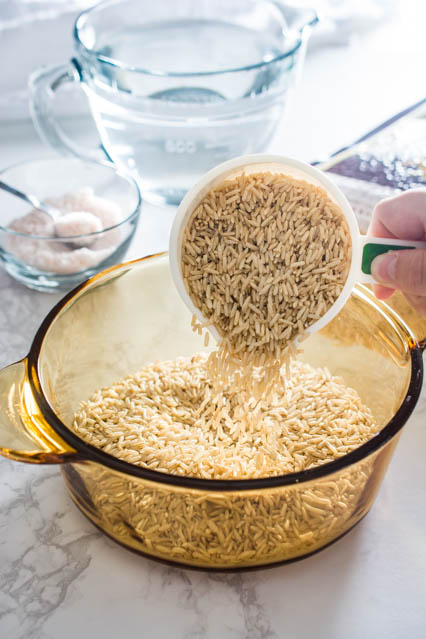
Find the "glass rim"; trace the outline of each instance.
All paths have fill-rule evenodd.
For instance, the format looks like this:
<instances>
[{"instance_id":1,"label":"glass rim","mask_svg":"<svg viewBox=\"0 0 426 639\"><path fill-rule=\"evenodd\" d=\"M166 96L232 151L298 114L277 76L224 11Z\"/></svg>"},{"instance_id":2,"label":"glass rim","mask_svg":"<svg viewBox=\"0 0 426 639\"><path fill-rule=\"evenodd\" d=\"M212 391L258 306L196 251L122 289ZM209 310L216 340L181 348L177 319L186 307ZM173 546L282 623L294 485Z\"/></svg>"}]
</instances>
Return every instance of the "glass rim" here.
<instances>
[{"instance_id":1,"label":"glass rim","mask_svg":"<svg viewBox=\"0 0 426 639\"><path fill-rule=\"evenodd\" d=\"M107 275L117 271L116 277L120 277L123 273L148 260L154 260L168 256L167 252L162 252L113 266L97 274L68 293L54 306L44 319L35 336L28 355L28 373L30 385L37 403L47 421L63 440L75 449L75 455L71 454L70 463L81 461L97 463L129 476L147 480L159 484L206 491L248 491L300 484L327 477L367 458L388 443L402 429L416 406L422 388L423 372L422 346L417 343L410 329L388 305L375 299L365 286L357 284L353 291L359 296L363 296L369 304L398 324L406 333L411 362L411 375L404 399L395 414L383 428L367 442L349 453L330 462L304 470L272 477L237 479L206 479L189 476L175 475L137 466L113 456L86 442L65 425L52 408L44 393L38 370L39 356L50 327L61 314L98 281L100 286L102 279Z\"/></svg>"},{"instance_id":2,"label":"glass rim","mask_svg":"<svg viewBox=\"0 0 426 639\"><path fill-rule=\"evenodd\" d=\"M64 243L68 243L80 239L100 236L109 231L120 227L140 214L140 210L142 203L142 195L136 179L112 164L97 162L93 160L74 157L49 157L36 160L29 160L17 162L0 170L0 176L4 175L9 170L34 164L44 162L48 163L54 161L55 163L68 161L73 162L80 162L84 164L93 165L113 171L115 175L124 180L134 187L137 197L137 203L130 213L124 218L112 226L106 227L99 231L83 234L64 237L36 235L16 231L5 226L0 223L0 232L10 235L34 240L49 241L58 241Z\"/></svg>"},{"instance_id":3,"label":"glass rim","mask_svg":"<svg viewBox=\"0 0 426 639\"><path fill-rule=\"evenodd\" d=\"M302 9L311 15L299 29L300 30L294 32L297 37L295 45L288 50L274 57L273 59L241 67L232 67L225 69L209 71L176 72L148 69L122 62L120 60L107 56L92 48L86 46L80 37L80 33L84 25L83 23L89 19L91 15L102 11L111 6L122 4L122 0L107 0L86 9L80 13L74 23L73 34L78 47L80 47L89 55L94 57L103 64L115 67L119 69L155 77L187 78L191 78L222 75L229 73L236 73L248 71L269 66L273 64L281 61L294 54L301 46L303 39L303 31L306 27L315 25L318 21L318 17L316 11L308 8Z\"/></svg>"}]
</instances>

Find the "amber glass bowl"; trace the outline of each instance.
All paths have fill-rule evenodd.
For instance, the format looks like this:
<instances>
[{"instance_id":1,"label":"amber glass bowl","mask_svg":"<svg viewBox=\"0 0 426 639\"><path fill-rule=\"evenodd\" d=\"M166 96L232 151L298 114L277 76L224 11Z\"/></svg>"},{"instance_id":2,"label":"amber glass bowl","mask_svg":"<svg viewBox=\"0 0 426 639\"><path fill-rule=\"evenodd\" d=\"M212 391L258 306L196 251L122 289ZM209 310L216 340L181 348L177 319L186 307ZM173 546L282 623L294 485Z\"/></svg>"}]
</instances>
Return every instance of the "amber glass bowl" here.
<instances>
[{"instance_id":1,"label":"amber glass bowl","mask_svg":"<svg viewBox=\"0 0 426 639\"><path fill-rule=\"evenodd\" d=\"M119 543L151 557L205 569L225 569L248 568L292 560L311 554L339 538L361 520L374 501L400 433L417 402L422 382L422 349L399 317L384 304L376 301L367 289L357 286L342 312L323 331L304 342L303 358L314 365L325 366L355 388L373 412L382 429L373 439L344 457L314 469L272 478L248 480L208 480L175 476L141 468L115 458L85 443L69 429L74 411L97 388L107 385L153 361L204 351L202 338L191 331L189 313L179 298L171 280L167 255L161 255L118 266L97 275L65 297L48 315L36 335L28 357L0 371L0 452L11 459L36 463L61 463L65 482L76 505L100 528Z\"/></svg>"}]
</instances>

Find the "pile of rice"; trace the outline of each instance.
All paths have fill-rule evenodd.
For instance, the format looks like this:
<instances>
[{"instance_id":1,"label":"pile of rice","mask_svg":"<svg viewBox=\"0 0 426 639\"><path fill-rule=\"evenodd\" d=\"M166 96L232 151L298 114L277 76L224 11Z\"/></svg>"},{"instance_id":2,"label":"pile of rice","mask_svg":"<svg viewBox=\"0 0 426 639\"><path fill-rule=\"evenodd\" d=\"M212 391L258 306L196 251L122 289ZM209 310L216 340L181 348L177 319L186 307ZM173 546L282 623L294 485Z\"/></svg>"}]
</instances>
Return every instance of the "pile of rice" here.
<instances>
[{"instance_id":1,"label":"pile of rice","mask_svg":"<svg viewBox=\"0 0 426 639\"><path fill-rule=\"evenodd\" d=\"M72 428L78 436L105 452L137 466L176 475L209 479L245 479L277 476L312 468L339 458L364 444L379 431L372 414L355 391L324 369L316 369L294 358L294 340L329 309L344 287L351 260L351 241L342 213L322 189L284 175L261 173L228 180L208 193L193 212L185 231L182 246L182 274L191 298L206 320L202 326L193 318L192 327L199 332L212 323L223 338L216 351L147 365L140 371L94 393L75 413ZM314 551L349 528L355 512L361 513L360 499L375 463L369 460L362 465L351 466L327 479L267 490L225 493L202 491L170 490L169 486L114 474L100 465L79 468L90 497L105 518L105 529L128 545L157 556L191 564L222 567L268 563ZM279 373L285 364L287 371L285 382Z\"/></svg>"},{"instance_id":2,"label":"pile of rice","mask_svg":"<svg viewBox=\"0 0 426 639\"><path fill-rule=\"evenodd\" d=\"M195 330L212 324L223 339L217 351L212 354L210 361L212 376L226 379L229 371L240 370L242 388L250 381L254 367L264 367L264 390L276 381L280 370L294 350L294 339L303 335L306 329L325 314L338 298L346 281L351 261L351 241L349 229L342 212L322 188L280 173L263 172L248 175L243 174L225 181L209 191L195 209L185 228L181 249L181 272L189 295L206 320L202 326L192 321Z\"/></svg>"},{"instance_id":3,"label":"pile of rice","mask_svg":"<svg viewBox=\"0 0 426 639\"><path fill-rule=\"evenodd\" d=\"M378 429L370 410L363 405L357 393L324 369L315 369L305 363L293 360L286 387L279 385L272 397L258 401L252 399L249 405L242 403L240 394L229 390L217 395L207 367L207 354L203 354L149 365L111 386L98 390L81 406L74 419L72 428L85 441L116 457L136 465L168 473L212 479L256 478L279 475L311 468L333 460L353 450L370 439ZM247 419L248 414L255 415L255 419Z\"/></svg>"},{"instance_id":4,"label":"pile of rice","mask_svg":"<svg viewBox=\"0 0 426 639\"><path fill-rule=\"evenodd\" d=\"M175 489L166 484L145 481L120 473L115 473L100 464L78 464L77 471L95 511L102 513L102 526L109 534L128 546L157 557L197 566L224 568L260 565L290 559L313 552L335 539L349 529L365 514L374 496L377 485L372 479L383 464L382 452L363 461L345 468L330 476L310 482L302 482L277 488L236 491L222 491ZM76 484L75 465L64 465L64 472L71 486Z\"/></svg>"},{"instance_id":5,"label":"pile of rice","mask_svg":"<svg viewBox=\"0 0 426 639\"><path fill-rule=\"evenodd\" d=\"M299 471L331 461L353 450L370 439L377 429L370 410L362 404L356 392L323 369L315 369L291 358L295 349L292 342L327 311L337 298L345 283L351 260L351 241L348 227L341 211L329 198L323 189L285 175L267 172L235 177L210 190L192 214L184 232L181 255L182 274L191 298L206 319L205 326L212 323L223 338L217 349L211 353L152 364L109 387L98 390L75 414L73 430L89 443L132 464L168 473L211 479L259 478ZM279 374L284 363L287 369L285 385ZM192 328L201 332L203 327L193 319Z\"/></svg>"}]
</instances>

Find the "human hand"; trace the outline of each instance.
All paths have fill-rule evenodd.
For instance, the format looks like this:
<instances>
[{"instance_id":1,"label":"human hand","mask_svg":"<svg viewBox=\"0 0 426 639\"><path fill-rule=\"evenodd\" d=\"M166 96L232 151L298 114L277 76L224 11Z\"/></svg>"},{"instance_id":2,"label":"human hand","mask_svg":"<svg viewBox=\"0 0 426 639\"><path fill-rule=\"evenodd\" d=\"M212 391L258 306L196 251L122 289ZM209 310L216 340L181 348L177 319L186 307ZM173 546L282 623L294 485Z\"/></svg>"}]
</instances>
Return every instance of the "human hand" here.
<instances>
[{"instance_id":1,"label":"human hand","mask_svg":"<svg viewBox=\"0 0 426 639\"><path fill-rule=\"evenodd\" d=\"M373 286L374 292L377 298L385 300L391 296L396 288L401 290L409 302L421 315L426 316L426 249L409 249L405 250L390 251L375 258L372 263L371 270L373 277L380 283ZM420 189L405 192L394 197L383 200L376 205L368 231L368 235L378 237L422 241L426 240L426 189Z\"/></svg>"}]
</instances>

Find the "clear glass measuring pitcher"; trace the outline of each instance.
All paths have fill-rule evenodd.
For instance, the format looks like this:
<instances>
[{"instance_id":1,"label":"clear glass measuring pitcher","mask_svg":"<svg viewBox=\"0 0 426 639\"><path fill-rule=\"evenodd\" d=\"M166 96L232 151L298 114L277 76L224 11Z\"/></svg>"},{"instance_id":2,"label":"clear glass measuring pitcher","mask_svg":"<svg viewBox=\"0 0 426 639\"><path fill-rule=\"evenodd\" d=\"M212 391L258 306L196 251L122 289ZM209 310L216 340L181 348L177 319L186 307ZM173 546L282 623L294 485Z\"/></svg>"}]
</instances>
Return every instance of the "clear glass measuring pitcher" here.
<instances>
[{"instance_id":1,"label":"clear glass measuring pitcher","mask_svg":"<svg viewBox=\"0 0 426 639\"><path fill-rule=\"evenodd\" d=\"M265 150L299 75L311 26L316 22L315 12L268 0L188 0L141 3L137 0L106 1L80 14L74 26L76 56L67 64L36 71L30 80L32 114L37 131L51 145L62 152L111 161L138 177L144 198L157 203L178 204L187 190L205 171L232 157ZM86 94L102 143L101 150L80 149L61 129L54 117L53 100L56 92L67 83L79 83Z\"/></svg>"}]
</instances>

